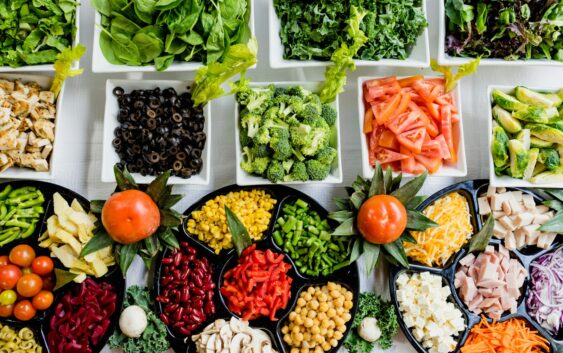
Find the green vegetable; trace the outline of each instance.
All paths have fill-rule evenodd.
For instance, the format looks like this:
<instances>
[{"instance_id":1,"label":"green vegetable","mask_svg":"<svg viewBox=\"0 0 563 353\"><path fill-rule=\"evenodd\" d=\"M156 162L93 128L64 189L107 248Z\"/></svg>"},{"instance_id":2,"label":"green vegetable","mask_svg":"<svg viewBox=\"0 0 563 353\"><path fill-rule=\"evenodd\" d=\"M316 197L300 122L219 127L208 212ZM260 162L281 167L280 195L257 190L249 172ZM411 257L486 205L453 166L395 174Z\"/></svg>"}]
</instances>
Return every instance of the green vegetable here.
<instances>
[{"instance_id":1,"label":"green vegetable","mask_svg":"<svg viewBox=\"0 0 563 353\"><path fill-rule=\"evenodd\" d=\"M22 187L14 190L11 185L6 185L0 192L0 247L19 239L23 239L29 237L35 232L37 224L41 219L44 212L43 204L45 200L43 193L35 187Z\"/></svg>"},{"instance_id":2,"label":"green vegetable","mask_svg":"<svg viewBox=\"0 0 563 353\"><path fill-rule=\"evenodd\" d=\"M232 236L233 243L236 250L239 255L247 248L252 245L252 240L249 235L247 229L237 216L225 205L224 207L229 231Z\"/></svg>"},{"instance_id":3,"label":"green vegetable","mask_svg":"<svg viewBox=\"0 0 563 353\"><path fill-rule=\"evenodd\" d=\"M443 66L439 65L435 59L431 59L431 69L434 71L439 72L443 74L445 79L445 88L446 92L450 92L452 90L457 86L457 82L462 78L466 76L471 75L477 72L477 69L480 62L480 57L476 58L476 59L465 64L459 65L457 68L457 72L454 76L451 66Z\"/></svg>"},{"instance_id":4,"label":"green vegetable","mask_svg":"<svg viewBox=\"0 0 563 353\"><path fill-rule=\"evenodd\" d=\"M493 128L493 138L491 148L491 152L493 157L493 161L495 166L495 170L499 169L503 169L509 164L508 147L508 143L509 139L506 133L502 127L498 126Z\"/></svg>"},{"instance_id":5,"label":"green vegetable","mask_svg":"<svg viewBox=\"0 0 563 353\"><path fill-rule=\"evenodd\" d=\"M538 158L540 154L538 148L533 148L529 150L528 154L529 160L528 158L528 163L524 172L523 177L524 180L528 180L534 175L534 171L536 168L538 162Z\"/></svg>"},{"instance_id":6,"label":"green vegetable","mask_svg":"<svg viewBox=\"0 0 563 353\"><path fill-rule=\"evenodd\" d=\"M517 119L529 122L552 124L559 121L559 114L556 108L549 108L547 109L539 107L531 106L513 112L513 117Z\"/></svg>"},{"instance_id":7,"label":"green vegetable","mask_svg":"<svg viewBox=\"0 0 563 353\"><path fill-rule=\"evenodd\" d=\"M542 172L537 175L536 175L530 179L530 182L539 184L540 183L559 183L563 182L563 168L561 167L555 168L557 169Z\"/></svg>"},{"instance_id":8,"label":"green vegetable","mask_svg":"<svg viewBox=\"0 0 563 353\"><path fill-rule=\"evenodd\" d=\"M528 152L525 148L523 144L518 140L508 140L508 147L510 158L510 172L512 177L517 178L522 178L525 170L528 164Z\"/></svg>"},{"instance_id":9,"label":"green vegetable","mask_svg":"<svg viewBox=\"0 0 563 353\"><path fill-rule=\"evenodd\" d=\"M72 46L76 30L75 18L78 2L73 0L2 0L0 4L0 66L10 66L15 68L26 65L46 64L55 62L57 55L67 48Z\"/></svg>"},{"instance_id":10,"label":"green vegetable","mask_svg":"<svg viewBox=\"0 0 563 353\"><path fill-rule=\"evenodd\" d=\"M166 327L158 317L154 314L154 302L147 288L134 285L128 288L124 303L125 308L132 305L137 305L144 309L147 315L148 325L140 338L130 338L123 335L117 326L108 342L111 349L122 348L124 353L135 353L139 352L148 353L161 353L167 351L170 347L167 337L167 332Z\"/></svg>"},{"instance_id":11,"label":"green vegetable","mask_svg":"<svg viewBox=\"0 0 563 353\"><path fill-rule=\"evenodd\" d=\"M523 110L527 109L528 105L521 102L514 97L499 90L495 89L491 93L493 101L502 108L510 111Z\"/></svg>"},{"instance_id":12,"label":"green vegetable","mask_svg":"<svg viewBox=\"0 0 563 353\"><path fill-rule=\"evenodd\" d=\"M561 101L557 95L553 95L549 96L532 90L522 86L517 86L515 89L515 95L518 100L526 104L543 108L550 108L558 105Z\"/></svg>"},{"instance_id":13,"label":"green vegetable","mask_svg":"<svg viewBox=\"0 0 563 353\"><path fill-rule=\"evenodd\" d=\"M539 151L538 161L544 165L548 170L553 170L559 167L560 163L560 157L558 151L554 149L550 148L544 148Z\"/></svg>"},{"instance_id":14,"label":"green vegetable","mask_svg":"<svg viewBox=\"0 0 563 353\"><path fill-rule=\"evenodd\" d=\"M531 135L541 139L545 141L551 142L563 145L563 131L543 124L527 124L525 127L531 130Z\"/></svg>"},{"instance_id":15,"label":"green vegetable","mask_svg":"<svg viewBox=\"0 0 563 353\"><path fill-rule=\"evenodd\" d=\"M393 337L398 333L398 321L394 307L390 302L383 301L377 294L369 292L359 294L358 310L353 322L352 327L344 343L344 347L351 353L369 353L373 350L375 343L368 342L362 339L357 333L357 329L364 318L369 317L377 318L377 324L381 331L381 337L376 341L381 349L389 349L393 344Z\"/></svg>"},{"instance_id":16,"label":"green vegetable","mask_svg":"<svg viewBox=\"0 0 563 353\"><path fill-rule=\"evenodd\" d=\"M531 136L530 141L530 143L531 147L540 148L549 148L554 146L554 143L546 141L545 141L534 136Z\"/></svg>"},{"instance_id":17,"label":"green vegetable","mask_svg":"<svg viewBox=\"0 0 563 353\"><path fill-rule=\"evenodd\" d=\"M515 136L515 138L521 142L527 150L530 149L531 141L530 143L531 138L530 131L529 129L522 129L522 130L518 132Z\"/></svg>"},{"instance_id":18,"label":"green vegetable","mask_svg":"<svg viewBox=\"0 0 563 353\"><path fill-rule=\"evenodd\" d=\"M519 132L522 128L521 123L516 119L512 117L511 113L505 110L499 106L495 105L492 110L493 116L496 120L507 132L511 133L515 133Z\"/></svg>"},{"instance_id":19,"label":"green vegetable","mask_svg":"<svg viewBox=\"0 0 563 353\"><path fill-rule=\"evenodd\" d=\"M55 71L55 75L50 90L54 93L56 98L58 96L63 85L65 80L69 77L72 77L80 75L83 73L83 69L72 69L73 61L78 61L83 55L87 49L83 45L79 43L73 48L64 48L57 56L56 60L54 64Z\"/></svg>"},{"instance_id":20,"label":"green vegetable","mask_svg":"<svg viewBox=\"0 0 563 353\"><path fill-rule=\"evenodd\" d=\"M128 2L121 0L95 0L92 4L102 17L102 33L100 37L100 46L105 58L112 64L123 64L135 66L154 64L158 71L165 70L173 61L188 62L202 62L208 65L225 61L230 47L248 42L250 35L249 23L250 3L246 0L222 0L218 1L208 0L135 0Z\"/></svg>"}]
</instances>

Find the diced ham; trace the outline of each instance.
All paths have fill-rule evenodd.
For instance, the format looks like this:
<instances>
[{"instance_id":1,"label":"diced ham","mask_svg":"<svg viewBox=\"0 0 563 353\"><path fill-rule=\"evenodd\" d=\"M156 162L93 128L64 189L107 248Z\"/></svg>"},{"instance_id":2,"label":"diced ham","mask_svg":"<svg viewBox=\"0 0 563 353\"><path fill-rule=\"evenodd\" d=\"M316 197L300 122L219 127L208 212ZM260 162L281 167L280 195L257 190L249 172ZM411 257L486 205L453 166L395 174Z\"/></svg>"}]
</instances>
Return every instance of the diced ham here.
<instances>
[{"instance_id":1,"label":"diced ham","mask_svg":"<svg viewBox=\"0 0 563 353\"><path fill-rule=\"evenodd\" d=\"M485 298L481 304L480 305L481 308L488 308L494 305L499 302L499 299L497 298L491 297L493 298Z\"/></svg>"},{"instance_id":2,"label":"diced ham","mask_svg":"<svg viewBox=\"0 0 563 353\"><path fill-rule=\"evenodd\" d=\"M506 311L510 310L510 309L516 302L516 300L511 296L507 294L506 294L502 296L501 295L500 301L503 310Z\"/></svg>"},{"instance_id":3,"label":"diced ham","mask_svg":"<svg viewBox=\"0 0 563 353\"><path fill-rule=\"evenodd\" d=\"M468 267L470 265L475 261L475 255L472 253L470 253L462 258L459 262L460 265Z\"/></svg>"},{"instance_id":4,"label":"diced ham","mask_svg":"<svg viewBox=\"0 0 563 353\"><path fill-rule=\"evenodd\" d=\"M498 265L489 261L485 261L481 266L479 272L479 281L483 281L489 279L495 279L496 277L496 270Z\"/></svg>"},{"instance_id":5,"label":"diced ham","mask_svg":"<svg viewBox=\"0 0 563 353\"><path fill-rule=\"evenodd\" d=\"M535 217L536 216L532 213L528 212L523 212L516 215L511 218L513 223L516 227L522 227L530 224L534 221Z\"/></svg>"},{"instance_id":6,"label":"diced ham","mask_svg":"<svg viewBox=\"0 0 563 353\"><path fill-rule=\"evenodd\" d=\"M475 285L474 280L468 277L465 277L463 281L461 283L461 295L464 301L469 302L473 299L478 292L477 293L477 288Z\"/></svg>"},{"instance_id":7,"label":"diced ham","mask_svg":"<svg viewBox=\"0 0 563 353\"><path fill-rule=\"evenodd\" d=\"M481 294L479 294L474 297L474 298L468 305L469 310L473 311L474 310L480 307L481 303L483 302L484 298Z\"/></svg>"},{"instance_id":8,"label":"diced ham","mask_svg":"<svg viewBox=\"0 0 563 353\"><path fill-rule=\"evenodd\" d=\"M485 249L484 254L493 255L495 251L494 246L491 245L487 245Z\"/></svg>"},{"instance_id":9,"label":"diced ham","mask_svg":"<svg viewBox=\"0 0 563 353\"><path fill-rule=\"evenodd\" d=\"M502 202L501 207L502 210L505 215L510 216L512 213L512 208L509 201L507 200L506 200Z\"/></svg>"},{"instance_id":10,"label":"diced ham","mask_svg":"<svg viewBox=\"0 0 563 353\"><path fill-rule=\"evenodd\" d=\"M487 197L480 197L479 199L478 197L479 214L482 215L487 215L491 213L492 211L489 204Z\"/></svg>"},{"instance_id":11,"label":"diced ham","mask_svg":"<svg viewBox=\"0 0 563 353\"><path fill-rule=\"evenodd\" d=\"M488 288L495 288L500 286L504 286L504 282L500 280L496 279L489 279L487 280L479 281L479 287Z\"/></svg>"},{"instance_id":12,"label":"diced ham","mask_svg":"<svg viewBox=\"0 0 563 353\"><path fill-rule=\"evenodd\" d=\"M497 191L495 187L489 184L487 190L486 196L490 198L491 197L497 193Z\"/></svg>"}]
</instances>

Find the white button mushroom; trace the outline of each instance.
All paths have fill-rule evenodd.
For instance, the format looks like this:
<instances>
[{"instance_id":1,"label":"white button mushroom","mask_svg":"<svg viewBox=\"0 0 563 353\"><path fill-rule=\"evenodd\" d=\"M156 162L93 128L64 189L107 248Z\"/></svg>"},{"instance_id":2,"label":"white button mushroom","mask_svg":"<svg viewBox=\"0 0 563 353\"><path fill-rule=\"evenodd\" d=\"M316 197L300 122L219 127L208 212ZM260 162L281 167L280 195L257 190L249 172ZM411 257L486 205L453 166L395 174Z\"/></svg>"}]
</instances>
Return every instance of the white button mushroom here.
<instances>
[{"instance_id":1,"label":"white button mushroom","mask_svg":"<svg viewBox=\"0 0 563 353\"><path fill-rule=\"evenodd\" d=\"M147 317L145 311L140 307L136 305L132 305L123 310L120 316L119 321L119 327L122 333L126 336L132 338L138 338L143 333L147 326Z\"/></svg>"},{"instance_id":2,"label":"white button mushroom","mask_svg":"<svg viewBox=\"0 0 563 353\"><path fill-rule=\"evenodd\" d=\"M357 329L360 337L366 341L370 342L374 342L378 340L381 335L381 331L377 324L377 319L370 317L365 317L361 322Z\"/></svg>"}]
</instances>

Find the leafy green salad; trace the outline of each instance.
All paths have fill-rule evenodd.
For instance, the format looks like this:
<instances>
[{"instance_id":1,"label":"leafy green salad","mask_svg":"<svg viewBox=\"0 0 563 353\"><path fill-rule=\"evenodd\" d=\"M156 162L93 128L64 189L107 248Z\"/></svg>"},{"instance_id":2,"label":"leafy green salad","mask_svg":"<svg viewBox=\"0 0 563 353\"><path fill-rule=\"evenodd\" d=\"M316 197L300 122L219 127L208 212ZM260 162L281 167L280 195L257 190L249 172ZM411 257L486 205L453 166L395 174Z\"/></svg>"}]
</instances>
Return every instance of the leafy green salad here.
<instances>
[{"instance_id":1,"label":"leafy green salad","mask_svg":"<svg viewBox=\"0 0 563 353\"><path fill-rule=\"evenodd\" d=\"M351 34L346 30L347 24L343 17L349 15L352 6L358 7L358 12L367 12L362 20L360 28L368 39L353 58L364 60L397 59L407 59L417 39L427 25L421 0L390 0L368 1L346 0L321 0L317 1L295 0L274 0L275 11L280 21L281 26L279 35L284 49L284 59L305 60L330 60L333 53L343 44L352 45L354 40Z\"/></svg>"},{"instance_id":2,"label":"leafy green salad","mask_svg":"<svg viewBox=\"0 0 563 353\"><path fill-rule=\"evenodd\" d=\"M92 4L102 17L101 21L100 48L106 60L112 64L137 66L154 64L158 71L166 70L174 61L185 62L202 62L208 65L222 60L231 45L248 42L250 35L249 21L250 13L250 3L246 0L93 0Z\"/></svg>"},{"instance_id":3,"label":"leafy green salad","mask_svg":"<svg viewBox=\"0 0 563 353\"><path fill-rule=\"evenodd\" d=\"M78 2L71 0L0 0L0 66L21 67L19 66L53 63L61 52L72 45L76 30L75 18Z\"/></svg>"}]
</instances>

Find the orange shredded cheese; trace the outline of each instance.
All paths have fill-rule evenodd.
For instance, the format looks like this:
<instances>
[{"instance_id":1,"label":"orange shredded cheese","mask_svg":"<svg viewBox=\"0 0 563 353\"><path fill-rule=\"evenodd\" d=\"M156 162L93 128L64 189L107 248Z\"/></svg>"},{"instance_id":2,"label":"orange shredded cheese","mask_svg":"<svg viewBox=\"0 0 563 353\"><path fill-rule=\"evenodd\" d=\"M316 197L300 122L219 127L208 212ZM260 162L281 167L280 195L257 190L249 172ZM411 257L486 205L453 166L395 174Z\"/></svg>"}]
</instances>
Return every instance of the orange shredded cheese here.
<instances>
[{"instance_id":1,"label":"orange shredded cheese","mask_svg":"<svg viewBox=\"0 0 563 353\"><path fill-rule=\"evenodd\" d=\"M457 192L452 192L437 200L433 203L424 209L423 214L440 225L437 227L428 229L423 232L411 232L412 236L417 240L416 244L405 242L403 244L408 257L422 264L429 266L436 264L441 266L445 265L450 257L464 246L473 233L473 228L470 218L469 206L466 198Z\"/></svg>"}]
</instances>

